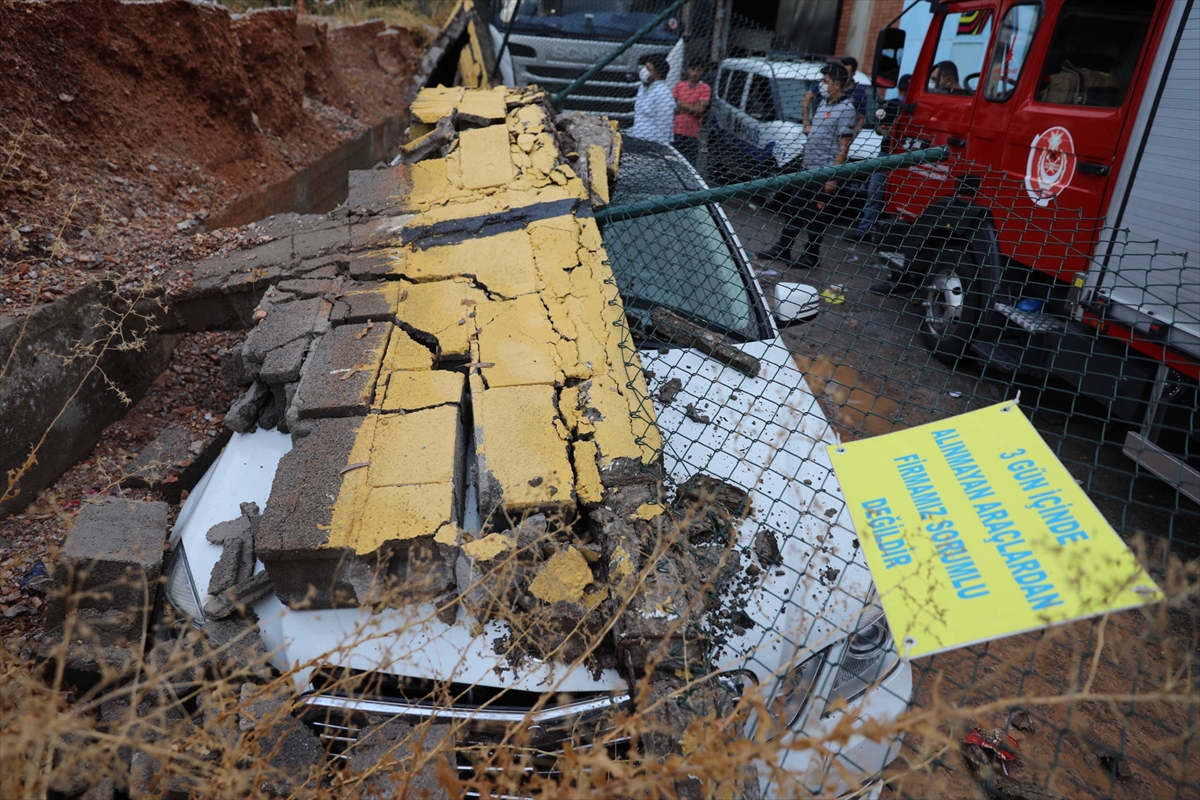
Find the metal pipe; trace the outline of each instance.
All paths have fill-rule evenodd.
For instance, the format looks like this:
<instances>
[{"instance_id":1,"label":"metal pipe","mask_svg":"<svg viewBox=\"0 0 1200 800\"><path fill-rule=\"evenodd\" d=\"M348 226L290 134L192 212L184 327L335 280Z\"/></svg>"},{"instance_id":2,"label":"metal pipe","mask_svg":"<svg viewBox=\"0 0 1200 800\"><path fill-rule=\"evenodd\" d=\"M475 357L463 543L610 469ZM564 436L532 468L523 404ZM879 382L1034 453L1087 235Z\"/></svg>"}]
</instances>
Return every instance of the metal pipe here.
<instances>
[{"instance_id":1,"label":"metal pipe","mask_svg":"<svg viewBox=\"0 0 1200 800\"><path fill-rule=\"evenodd\" d=\"M494 79L501 71L501 64L504 53L508 46L510 36L521 7L523 0L516 0L515 6L506 26L501 45L497 54L493 71L491 77ZM515 73L513 78L515 82Z\"/></svg>"},{"instance_id":2,"label":"metal pipe","mask_svg":"<svg viewBox=\"0 0 1200 800\"><path fill-rule=\"evenodd\" d=\"M587 81L627 50L643 36L659 24L684 4L688 0L676 0L674 2L615 49L604 59L586 71L578 78L561 91L551 96L550 100L555 109L561 109L563 100Z\"/></svg>"},{"instance_id":3,"label":"metal pipe","mask_svg":"<svg viewBox=\"0 0 1200 800\"><path fill-rule=\"evenodd\" d=\"M836 166L832 166L699 191L647 199L632 203L595 210L594 216L598 224L627 220L674 210L694 207L727 200L752 196L760 192L816 181L822 182L945 160L950 156L950 147L940 146Z\"/></svg>"}]
</instances>

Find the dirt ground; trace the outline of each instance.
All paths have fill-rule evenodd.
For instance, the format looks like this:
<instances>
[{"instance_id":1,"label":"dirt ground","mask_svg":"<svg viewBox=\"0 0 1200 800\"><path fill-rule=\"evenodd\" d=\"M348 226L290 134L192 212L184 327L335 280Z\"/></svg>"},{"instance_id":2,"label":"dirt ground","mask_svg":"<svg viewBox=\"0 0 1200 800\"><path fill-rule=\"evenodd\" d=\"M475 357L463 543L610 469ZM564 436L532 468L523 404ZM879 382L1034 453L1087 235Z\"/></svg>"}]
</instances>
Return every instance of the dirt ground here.
<instances>
[{"instance_id":1,"label":"dirt ground","mask_svg":"<svg viewBox=\"0 0 1200 800\"><path fill-rule=\"evenodd\" d=\"M426 45L421 34L376 21L336 27L308 16L300 26L293 9L267 9L234 16L220 6L174 1L126 4L113 0L27 2L0 2L0 313L21 315L34 303L49 301L105 273L139 277L164 275L187 247L186 237L238 199L280 181L354 135L406 109L413 72Z\"/></svg>"},{"instance_id":2,"label":"dirt ground","mask_svg":"<svg viewBox=\"0 0 1200 800\"><path fill-rule=\"evenodd\" d=\"M110 0L18 2L0 2L0 314L18 317L97 278L150 287L186 281L189 262L256 241L255 226L206 232L204 223L240 198L284 179L340 144L385 119L405 112L427 35L378 21L341 25L308 17L300 24L293 9L269 9L235 16L219 6L174 1L128 4ZM179 427L202 449L214 442L237 388L224 384L219 371L220 353L245 335L236 331L188 334L175 348L169 367L124 418L107 429L93 452L20 513L0 521L0 637L13 655L34 653L46 607L38 582L85 498L100 493L161 500L149 489L122 489L119 485L136 453L166 428Z\"/></svg>"}]
</instances>

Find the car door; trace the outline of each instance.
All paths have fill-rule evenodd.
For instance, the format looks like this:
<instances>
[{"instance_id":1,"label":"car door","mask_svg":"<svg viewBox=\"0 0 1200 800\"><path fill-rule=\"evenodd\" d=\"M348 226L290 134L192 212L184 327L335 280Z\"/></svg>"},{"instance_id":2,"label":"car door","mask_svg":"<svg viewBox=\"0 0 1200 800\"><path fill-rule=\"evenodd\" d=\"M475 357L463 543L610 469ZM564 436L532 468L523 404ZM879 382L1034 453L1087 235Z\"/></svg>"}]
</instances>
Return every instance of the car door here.
<instances>
[{"instance_id":1,"label":"car door","mask_svg":"<svg viewBox=\"0 0 1200 800\"><path fill-rule=\"evenodd\" d=\"M1060 4L1047 4L1044 20L1041 2L1020 2L1006 10L997 35L972 128L971 156L996 169L1003 201L993 204L999 218L1002 249L1023 263L1064 274L1080 270L1101 225L1103 205L1126 124L1135 117L1139 80L1149 64L1148 45L1156 11L1154 3L1130 3L1123 0L1066 0Z\"/></svg>"},{"instance_id":2,"label":"car door","mask_svg":"<svg viewBox=\"0 0 1200 800\"><path fill-rule=\"evenodd\" d=\"M778 121L779 115L773 88L773 81L767 75L751 73L749 77L746 93L743 138L747 144L750 161L750 167L756 174L768 169L774 156L774 134L778 126L774 124Z\"/></svg>"}]
</instances>

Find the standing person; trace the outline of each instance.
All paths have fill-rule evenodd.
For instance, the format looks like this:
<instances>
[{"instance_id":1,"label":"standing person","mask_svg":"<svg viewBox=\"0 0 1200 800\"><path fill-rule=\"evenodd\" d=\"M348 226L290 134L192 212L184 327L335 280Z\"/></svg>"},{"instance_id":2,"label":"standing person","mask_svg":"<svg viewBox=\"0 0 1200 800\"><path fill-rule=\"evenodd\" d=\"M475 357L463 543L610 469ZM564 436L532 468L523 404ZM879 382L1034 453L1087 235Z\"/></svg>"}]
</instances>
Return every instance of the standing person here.
<instances>
[{"instance_id":1,"label":"standing person","mask_svg":"<svg viewBox=\"0 0 1200 800\"><path fill-rule=\"evenodd\" d=\"M885 197L885 186L888 173L884 170L870 174L867 183L867 197L860 220L855 231L851 234L854 239L861 240L867 237L883 209ZM897 86L899 96L885 102L880 109L882 113L876 129L882 138L880 157L893 154L893 146L891 131L911 81L911 75L907 74L899 79Z\"/></svg>"},{"instance_id":2,"label":"standing person","mask_svg":"<svg viewBox=\"0 0 1200 800\"><path fill-rule=\"evenodd\" d=\"M704 65L703 61L697 59L687 64L686 79L678 82L674 88L672 94L676 102L674 120L674 146L692 165L696 167L699 154L702 119L708 109L711 99L711 87L701 80Z\"/></svg>"},{"instance_id":3,"label":"standing person","mask_svg":"<svg viewBox=\"0 0 1200 800\"><path fill-rule=\"evenodd\" d=\"M669 71L669 66L666 56L661 54L651 54L639 65L638 74L641 81L634 105L634 123L629 133L633 136L668 145L672 144L675 107L675 100L665 82L665 78Z\"/></svg>"},{"instance_id":4,"label":"standing person","mask_svg":"<svg viewBox=\"0 0 1200 800\"><path fill-rule=\"evenodd\" d=\"M845 56L838 62L847 70L850 79L847 84L846 93L853 105L857 114L855 136L859 132L864 124L867 107L867 87L852 81L857 71L858 61L852 56ZM811 111L816 107L820 97L820 80L811 84L808 91L801 100L801 120L805 135L808 136L811 126Z\"/></svg>"},{"instance_id":5,"label":"standing person","mask_svg":"<svg viewBox=\"0 0 1200 800\"><path fill-rule=\"evenodd\" d=\"M847 69L838 62L824 66L820 90L822 99L812 114L812 125L804 149L804 170L811 170L845 163L855 131L857 114L846 92L849 76ZM790 248L803 230L808 233L808 242L800 256L791 263L793 267L812 268L818 264L820 243L826 229L833 219L831 204L839 182L832 180L822 184L809 183L787 189L784 211L790 215L776 243L758 256L770 260L781 258L789 259Z\"/></svg>"}]
</instances>

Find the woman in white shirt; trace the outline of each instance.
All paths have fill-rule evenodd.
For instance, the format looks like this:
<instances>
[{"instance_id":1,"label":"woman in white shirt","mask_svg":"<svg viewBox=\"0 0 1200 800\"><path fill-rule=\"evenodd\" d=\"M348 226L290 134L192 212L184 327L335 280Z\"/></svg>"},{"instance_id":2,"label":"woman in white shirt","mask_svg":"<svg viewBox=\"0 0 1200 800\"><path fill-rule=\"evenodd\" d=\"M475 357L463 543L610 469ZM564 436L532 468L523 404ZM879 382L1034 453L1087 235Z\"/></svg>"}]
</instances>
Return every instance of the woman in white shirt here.
<instances>
[{"instance_id":1,"label":"woman in white shirt","mask_svg":"<svg viewBox=\"0 0 1200 800\"><path fill-rule=\"evenodd\" d=\"M666 56L661 54L654 54L647 57L639 67L638 71L642 84L639 88L634 105L634 123L628 134L633 136L669 145L673 142L673 127L675 108L675 100L665 80L670 68Z\"/></svg>"}]
</instances>

